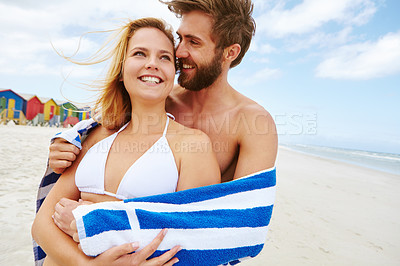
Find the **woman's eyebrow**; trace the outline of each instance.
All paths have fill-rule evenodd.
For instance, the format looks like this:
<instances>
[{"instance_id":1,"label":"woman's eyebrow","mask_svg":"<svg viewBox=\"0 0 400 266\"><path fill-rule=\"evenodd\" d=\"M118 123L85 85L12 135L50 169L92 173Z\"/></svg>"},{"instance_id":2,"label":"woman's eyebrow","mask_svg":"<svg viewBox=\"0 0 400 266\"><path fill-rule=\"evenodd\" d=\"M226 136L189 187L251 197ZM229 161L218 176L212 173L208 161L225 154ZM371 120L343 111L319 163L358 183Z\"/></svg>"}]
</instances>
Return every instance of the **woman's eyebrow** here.
<instances>
[{"instance_id":1,"label":"woman's eyebrow","mask_svg":"<svg viewBox=\"0 0 400 266\"><path fill-rule=\"evenodd\" d=\"M147 51L148 51L148 49L144 47L133 47L130 51L136 50Z\"/></svg>"},{"instance_id":2,"label":"woman's eyebrow","mask_svg":"<svg viewBox=\"0 0 400 266\"><path fill-rule=\"evenodd\" d=\"M160 53L164 54L165 53L169 53L167 54L173 55L173 53L167 50L160 50Z\"/></svg>"},{"instance_id":3,"label":"woman's eyebrow","mask_svg":"<svg viewBox=\"0 0 400 266\"><path fill-rule=\"evenodd\" d=\"M144 51L146 52L150 50L144 47L134 47L130 50L131 52L137 50ZM173 55L173 53L168 50L161 49L160 51L159 49L159 53L163 54L166 53Z\"/></svg>"}]
</instances>

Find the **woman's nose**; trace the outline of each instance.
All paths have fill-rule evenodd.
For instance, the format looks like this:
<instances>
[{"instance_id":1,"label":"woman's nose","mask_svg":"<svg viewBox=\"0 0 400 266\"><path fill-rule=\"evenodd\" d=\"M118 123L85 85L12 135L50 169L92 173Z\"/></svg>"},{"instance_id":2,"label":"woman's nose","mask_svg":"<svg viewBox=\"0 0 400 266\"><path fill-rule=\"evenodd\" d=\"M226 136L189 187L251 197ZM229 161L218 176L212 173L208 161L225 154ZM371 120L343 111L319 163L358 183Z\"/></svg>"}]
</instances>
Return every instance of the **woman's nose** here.
<instances>
[{"instance_id":1,"label":"woman's nose","mask_svg":"<svg viewBox=\"0 0 400 266\"><path fill-rule=\"evenodd\" d=\"M149 57L146 63L146 69L157 69L158 71L158 66L157 59L154 57Z\"/></svg>"}]
</instances>

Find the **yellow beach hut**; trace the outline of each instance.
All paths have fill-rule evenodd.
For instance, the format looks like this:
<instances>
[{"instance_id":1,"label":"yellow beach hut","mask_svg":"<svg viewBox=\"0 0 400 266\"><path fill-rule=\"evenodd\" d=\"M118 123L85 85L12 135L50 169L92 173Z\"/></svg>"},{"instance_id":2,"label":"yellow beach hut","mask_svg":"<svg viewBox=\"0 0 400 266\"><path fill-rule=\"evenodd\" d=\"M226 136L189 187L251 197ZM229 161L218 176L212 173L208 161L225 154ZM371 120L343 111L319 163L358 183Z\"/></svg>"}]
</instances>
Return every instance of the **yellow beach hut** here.
<instances>
[{"instance_id":1,"label":"yellow beach hut","mask_svg":"<svg viewBox=\"0 0 400 266\"><path fill-rule=\"evenodd\" d=\"M44 110L43 108L44 116L44 120L47 121L51 120L55 115L59 115L59 107L55 101L51 98L40 98L40 99L44 104Z\"/></svg>"}]
</instances>

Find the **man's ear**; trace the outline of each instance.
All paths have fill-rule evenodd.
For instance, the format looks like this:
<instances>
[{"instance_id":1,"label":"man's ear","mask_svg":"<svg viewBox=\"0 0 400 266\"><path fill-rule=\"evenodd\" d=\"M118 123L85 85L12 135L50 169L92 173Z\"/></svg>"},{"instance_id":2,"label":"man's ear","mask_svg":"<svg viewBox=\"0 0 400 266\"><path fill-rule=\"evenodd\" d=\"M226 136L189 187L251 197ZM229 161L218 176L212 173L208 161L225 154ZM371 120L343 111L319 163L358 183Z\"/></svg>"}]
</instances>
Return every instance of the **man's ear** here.
<instances>
[{"instance_id":1,"label":"man's ear","mask_svg":"<svg viewBox=\"0 0 400 266\"><path fill-rule=\"evenodd\" d=\"M241 46L238 44L234 44L229 46L224 49L224 56L225 60L232 62L233 61L239 56L241 50Z\"/></svg>"}]
</instances>

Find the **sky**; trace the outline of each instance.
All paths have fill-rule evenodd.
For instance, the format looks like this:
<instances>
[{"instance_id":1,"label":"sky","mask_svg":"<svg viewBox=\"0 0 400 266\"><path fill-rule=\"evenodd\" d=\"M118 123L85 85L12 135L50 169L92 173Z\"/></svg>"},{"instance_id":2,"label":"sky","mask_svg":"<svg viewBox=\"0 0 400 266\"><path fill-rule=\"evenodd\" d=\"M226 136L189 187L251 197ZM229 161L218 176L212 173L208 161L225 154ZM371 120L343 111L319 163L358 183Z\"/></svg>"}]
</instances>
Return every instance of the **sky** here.
<instances>
[{"instance_id":1,"label":"sky","mask_svg":"<svg viewBox=\"0 0 400 266\"><path fill-rule=\"evenodd\" d=\"M316 145L392 153L400 153L400 19L398 15L400 8L399 0L253 0L257 29L250 48L240 65L230 70L228 80L235 89L259 103L270 112L276 123L281 144L295 144ZM177 30L180 22L164 5L155 0L84 0L45 0L39 1L17 0L10 1L0 0L0 89L11 89L18 93L27 93L80 103L92 102L97 94L84 86L104 74L105 65L89 67L77 67L60 57L56 51L67 56L73 55L79 47L76 59L83 59L97 50L108 36L104 33L84 34L88 32L114 29L131 19L149 16L163 18Z\"/></svg>"}]
</instances>

